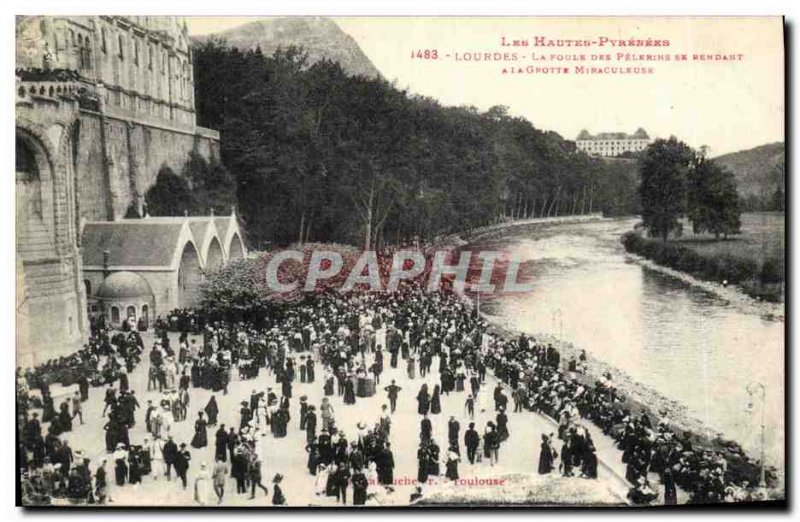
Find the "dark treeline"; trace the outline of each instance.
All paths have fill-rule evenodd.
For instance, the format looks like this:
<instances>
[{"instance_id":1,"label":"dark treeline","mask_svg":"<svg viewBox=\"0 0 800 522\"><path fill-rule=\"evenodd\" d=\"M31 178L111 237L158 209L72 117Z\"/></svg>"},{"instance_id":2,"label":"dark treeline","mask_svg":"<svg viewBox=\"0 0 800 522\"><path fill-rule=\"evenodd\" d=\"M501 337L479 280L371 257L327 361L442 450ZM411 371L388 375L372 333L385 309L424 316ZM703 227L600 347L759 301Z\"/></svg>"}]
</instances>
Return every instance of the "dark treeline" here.
<instances>
[{"instance_id":1,"label":"dark treeline","mask_svg":"<svg viewBox=\"0 0 800 522\"><path fill-rule=\"evenodd\" d=\"M509 116L504 107L494 107L484 113L469 107L444 107L434 100L409 94L383 79L347 76L336 62L322 61L309 65L301 49L288 48L266 57L259 49L244 52L213 40L194 46L194 71L198 124L221 130L222 160L235 179L239 209L253 246L310 241L333 241L369 247L428 240L440 234L471 229L504 219L589 213L630 214L637 209L635 162L607 162L586 156L556 133L539 131L526 120Z\"/></svg>"}]
</instances>

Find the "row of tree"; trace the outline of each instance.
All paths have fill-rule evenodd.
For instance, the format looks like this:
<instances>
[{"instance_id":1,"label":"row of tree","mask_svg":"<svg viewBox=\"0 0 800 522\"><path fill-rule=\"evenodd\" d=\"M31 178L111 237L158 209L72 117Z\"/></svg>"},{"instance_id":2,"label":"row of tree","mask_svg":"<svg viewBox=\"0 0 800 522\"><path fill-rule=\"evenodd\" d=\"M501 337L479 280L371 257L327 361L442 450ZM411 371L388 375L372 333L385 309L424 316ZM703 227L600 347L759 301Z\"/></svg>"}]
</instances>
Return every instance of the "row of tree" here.
<instances>
[{"instance_id":1,"label":"row of tree","mask_svg":"<svg viewBox=\"0 0 800 522\"><path fill-rule=\"evenodd\" d=\"M380 78L349 77L338 64L325 60L309 65L303 52L291 47L267 56L257 50L243 52L213 38L193 48L197 118L200 125L221 130L221 164L193 156L182 173L163 172L146 198L150 214L207 213L209 208L230 208L233 193L253 246L313 241L334 241L372 248L417 241L426 242L440 234L466 230L507 219L601 212L618 215L637 211L635 160L603 161L576 150L575 145L555 133L538 130L527 120L510 116L504 107L494 107L483 113L472 107L446 107L431 99L413 95Z\"/></svg>"},{"instance_id":2,"label":"row of tree","mask_svg":"<svg viewBox=\"0 0 800 522\"><path fill-rule=\"evenodd\" d=\"M641 183L639 187L643 222L651 236L661 238L666 242L670 233L681 233L681 218L686 217L691 221L694 233L712 232L716 237L740 233L740 203L734 175L706 157L704 149L697 151L672 136L667 140L660 139L651 144L640 159Z\"/></svg>"}]
</instances>

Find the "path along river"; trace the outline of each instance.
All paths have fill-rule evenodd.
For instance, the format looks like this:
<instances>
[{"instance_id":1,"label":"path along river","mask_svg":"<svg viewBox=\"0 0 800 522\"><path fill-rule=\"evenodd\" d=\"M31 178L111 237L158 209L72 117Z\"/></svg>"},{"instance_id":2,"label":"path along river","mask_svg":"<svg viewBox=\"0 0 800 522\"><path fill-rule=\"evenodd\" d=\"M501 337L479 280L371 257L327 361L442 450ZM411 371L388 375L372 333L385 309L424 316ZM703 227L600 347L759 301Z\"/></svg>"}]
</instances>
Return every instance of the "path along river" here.
<instances>
[{"instance_id":1,"label":"path along river","mask_svg":"<svg viewBox=\"0 0 800 522\"><path fill-rule=\"evenodd\" d=\"M740 443L752 455L758 458L760 443L761 400L752 401L746 387L752 381L766 385L766 462L784 468L784 323L741 311L724 300L681 281L639 265L627 256L618 238L633 227L635 219L621 219L549 226L518 226L471 243L463 249L475 252L481 250L505 251L523 261L520 278L534 283L532 292L481 296L481 309L495 324L532 334L550 333L583 349L594 358L627 373L630 378L687 407L688 413L706 426Z\"/></svg>"}]
</instances>

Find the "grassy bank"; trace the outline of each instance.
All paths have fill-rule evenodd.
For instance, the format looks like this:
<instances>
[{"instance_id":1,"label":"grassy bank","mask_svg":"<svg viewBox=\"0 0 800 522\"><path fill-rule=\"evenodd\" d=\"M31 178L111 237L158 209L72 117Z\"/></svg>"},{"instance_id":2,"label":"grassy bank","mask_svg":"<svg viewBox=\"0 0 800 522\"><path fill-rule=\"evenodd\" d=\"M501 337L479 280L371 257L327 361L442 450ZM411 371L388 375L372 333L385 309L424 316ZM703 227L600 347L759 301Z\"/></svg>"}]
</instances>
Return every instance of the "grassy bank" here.
<instances>
[{"instance_id":1,"label":"grassy bank","mask_svg":"<svg viewBox=\"0 0 800 522\"><path fill-rule=\"evenodd\" d=\"M752 297L776 303L783 301L785 276L783 236L783 219L765 219L762 215L761 222L744 223L742 237L725 240L720 240L699 235L692 235L665 243L658 239L645 238L640 232L630 232L623 235L622 241L627 251L651 260L658 264L687 273L699 279L736 285ZM756 221L757 217L749 220Z\"/></svg>"}]
</instances>

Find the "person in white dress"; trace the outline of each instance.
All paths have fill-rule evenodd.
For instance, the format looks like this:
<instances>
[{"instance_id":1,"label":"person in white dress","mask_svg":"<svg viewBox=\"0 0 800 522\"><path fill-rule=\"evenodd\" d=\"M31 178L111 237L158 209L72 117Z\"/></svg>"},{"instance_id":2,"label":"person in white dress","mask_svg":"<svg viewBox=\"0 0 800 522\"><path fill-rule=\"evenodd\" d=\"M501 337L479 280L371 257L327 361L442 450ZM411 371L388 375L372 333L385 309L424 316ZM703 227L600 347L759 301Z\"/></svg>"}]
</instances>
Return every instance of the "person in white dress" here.
<instances>
[{"instance_id":1,"label":"person in white dress","mask_svg":"<svg viewBox=\"0 0 800 522\"><path fill-rule=\"evenodd\" d=\"M211 476L207 466L206 462L201 462L199 471L196 476L194 484L194 498L196 502L202 506L204 506L210 503L212 499L211 495L213 490L211 480Z\"/></svg>"},{"instance_id":2,"label":"person in white dress","mask_svg":"<svg viewBox=\"0 0 800 522\"><path fill-rule=\"evenodd\" d=\"M329 473L328 467L323 464L319 464L317 468L317 473L315 479L314 487L316 495L322 497L326 496L326 489Z\"/></svg>"}]
</instances>

